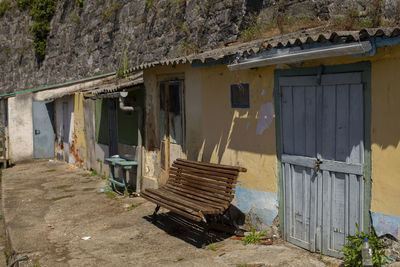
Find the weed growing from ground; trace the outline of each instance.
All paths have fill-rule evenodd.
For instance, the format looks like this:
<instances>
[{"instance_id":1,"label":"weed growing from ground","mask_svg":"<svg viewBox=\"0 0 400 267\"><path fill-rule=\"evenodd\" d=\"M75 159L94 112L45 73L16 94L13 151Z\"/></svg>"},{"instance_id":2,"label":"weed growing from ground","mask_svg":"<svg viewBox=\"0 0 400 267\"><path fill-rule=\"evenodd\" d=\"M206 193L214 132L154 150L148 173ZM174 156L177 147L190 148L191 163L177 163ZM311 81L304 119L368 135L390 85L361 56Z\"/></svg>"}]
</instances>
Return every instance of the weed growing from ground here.
<instances>
[{"instance_id":1,"label":"weed growing from ground","mask_svg":"<svg viewBox=\"0 0 400 267\"><path fill-rule=\"evenodd\" d=\"M10 254L9 256L8 250L5 249L4 251L4 255L6 259L6 264L8 265L9 264L9 260Z\"/></svg>"},{"instance_id":2,"label":"weed growing from ground","mask_svg":"<svg viewBox=\"0 0 400 267\"><path fill-rule=\"evenodd\" d=\"M217 249L216 244L214 243L212 243L208 245L207 244L206 249L214 251L218 250Z\"/></svg>"},{"instance_id":3,"label":"weed growing from ground","mask_svg":"<svg viewBox=\"0 0 400 267\"><path fill-rule=\"evenodd\" d=\"M328 259L327 261L321 253L319 256L319 260L325 264L325 266L331 266L332 264Z\"/></svg>"},{"instance_id":4,"label":"weed growing from ground","mask_svg":"<svg viewBox=\"0 0 400 267\"><path fill-rule=\"evenodd\" d=\"M128 208L127 207L128 211L130 211L140 206L141 204L140 203L136 204L135 203L131 204Z\"/></svg>"},{"instance_id":5,"label":"weed growing from ground","mask_svg":"<svg viewBox=\"0 0 400 267\"><path fill-rule=\"evenodd\" d=\"M258 232L257 234L256 228L252 226L251 229L251 231L249 235L244 237L243 240L243 241L245 245L250 244L254 244L260 242L265 235L267 234L268 230L262 231L264 232Z\"/></svg>"},{"instance_id":6,"label":"weed growing from ground","mask_svg":"<svg viewBox=\"0 0 400 267\"><path fill-rule=\"evenodd\" d=\"M92 176L97 176L101 178L102 179L106 179L106 178L105 174L99 174L96 170L92 170L91 174L89 175Z\"/></svg>"},{"instance_id":7,"label":"weed growing from ground","mask_svg":"<svg viewBox=\"0 0 400 267\"><path fill-rule=\"evenodd\" d=\"M105 191L104 194L105 195L110 198L114 200L117 200L117 198L116 194L112 191Z\"/></svg>"},{"instance_id":8,"label":"weed growing from ground","mask_svg":"<svg viewBox=\"0 0 400 267\"><path fill-rule=\"evenodd\" d=\"M359 232L359 228L356 223L356 235L351 235L346 238L348 241L344 246L342 250L344 257L344 266L349 267L358 266L362 266L362 246L365 238L368 238L368 242L372 250L372 258L374 266L382 266L391 263L389 259L385 254L385 249L384 249L380 239L376 235L375 231L373 229L371 234L363 232Z\"/></svg>"}]
</instances>

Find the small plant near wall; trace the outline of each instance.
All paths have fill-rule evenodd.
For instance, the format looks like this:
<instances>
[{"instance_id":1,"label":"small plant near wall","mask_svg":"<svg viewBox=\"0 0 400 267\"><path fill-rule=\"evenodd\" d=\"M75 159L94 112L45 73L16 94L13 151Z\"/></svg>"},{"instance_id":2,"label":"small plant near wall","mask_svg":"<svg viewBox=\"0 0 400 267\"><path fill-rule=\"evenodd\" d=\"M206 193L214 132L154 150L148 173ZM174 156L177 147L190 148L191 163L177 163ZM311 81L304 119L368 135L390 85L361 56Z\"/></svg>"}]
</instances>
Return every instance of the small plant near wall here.
<instances>
[{"instance_id":1,"label":"small plant near wall","mask_svg":"<svg viewBox=\"0 0 400 267\"><path fill-rule=\"evenodd\" d=\"M359 228L357 224L356 225L357 234L346 237L348 242L341 251L343 252L344 256L343 261L344 259L344 266L349 267L353 267L362 266L362 246L365 238L368 238L368 243L372 250L372 256L373 266L382 266L388 263L390 263L390 259L385 255L385 251L382 244L380 239L376 235L374 229L370 234L363 232L359 232Z\"/></svg>"},{"instance_id":2,"label":"small plant near wall","mask_svg":"<svg viewBox=\"0 0 400 267\"><path fill-rule=\"evenodd\" d=\"M253 226L251 226L251 230L249 235L245 236L243 239L244 245L251 244L255 244L260 242L265 236L268 232L268 230L266 230L262 232L257 232L255 227Z\"/></svg>"}]
</instances>

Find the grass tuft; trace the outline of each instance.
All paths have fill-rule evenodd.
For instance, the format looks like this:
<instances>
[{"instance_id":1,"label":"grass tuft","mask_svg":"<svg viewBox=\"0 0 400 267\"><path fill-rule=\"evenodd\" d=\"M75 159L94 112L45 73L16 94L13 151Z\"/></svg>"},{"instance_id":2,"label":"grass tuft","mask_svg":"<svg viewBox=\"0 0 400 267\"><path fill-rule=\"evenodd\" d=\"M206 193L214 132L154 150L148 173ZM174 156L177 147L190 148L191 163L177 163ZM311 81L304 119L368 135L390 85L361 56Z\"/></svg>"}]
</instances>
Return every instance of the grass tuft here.
<instances>
[{"instance_id":1,"label":"grass tuft","mask_svg":"<svg viewBox=\"0 0 400 267\"><path fill-rule=\"evenodd\" d=\"M128 208L127 207L128 211L130 211L140 206L141 204L142 203L138 203L136 204L135 203L131 204Z\"/></svg>"},{"instance_id":2,"label":"grass tuft","mask_svg":"<svg viewBox=\"0 0 400 267\"><path fill-rule=\"evenodd\" d=\"M104 194L105 195L110 198L114 200L117 200L117 198L116 194L112 191L105 191Z\"/></svg>"},{"instance_id":3,"label":"grass tuft","mask_svg":"<svg viewBox=\"0 0 400 267\"><path fill-rule=\"evenodd\" d=\"M266 230L262 232L256 232L256 228L252 226L251 229L251 231L249 235L244 237L243 239L244 245L251 244L259 243L266 234L267 234L268 230Z\"/></svg>"},{"instance_id":4,"label":"grass tuft","mask_svg":"<svg viewBox=\"0 0 400 267\"><path fill-rule=\"evenodd\" d=\"M214 251L218 250L217 249L216 244L214 243L212 243L208 245L207 244L206 249Z\"/></svg>"}]
</instances>

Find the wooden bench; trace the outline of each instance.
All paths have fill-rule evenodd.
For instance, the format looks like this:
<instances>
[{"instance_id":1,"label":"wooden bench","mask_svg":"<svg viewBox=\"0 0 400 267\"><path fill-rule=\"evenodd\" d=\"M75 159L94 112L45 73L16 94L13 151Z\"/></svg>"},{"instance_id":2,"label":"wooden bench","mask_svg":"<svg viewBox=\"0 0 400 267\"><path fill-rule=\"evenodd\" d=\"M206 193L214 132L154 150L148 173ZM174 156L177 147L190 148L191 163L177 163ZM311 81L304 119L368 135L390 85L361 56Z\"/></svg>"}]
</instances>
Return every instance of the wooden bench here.
<instances>
[{"instance_id":1,"label":"wooden bench","mask_svg":"<svg viewBox=\"0 0 400 267\"><path fill-rule=\"evenodd\" d=\"M153 214L154 220L160 207L163 207L175 213L195 221L207 223L207 218L213 215L222 215L228 208L234 197L236 183L239 172L246 172L245 168L216 164L179 159L177 159L172 165L167 183L158 189L146 189L141 194L142 197L156 204L157 206Z\"/></svg>"}]
</instances>

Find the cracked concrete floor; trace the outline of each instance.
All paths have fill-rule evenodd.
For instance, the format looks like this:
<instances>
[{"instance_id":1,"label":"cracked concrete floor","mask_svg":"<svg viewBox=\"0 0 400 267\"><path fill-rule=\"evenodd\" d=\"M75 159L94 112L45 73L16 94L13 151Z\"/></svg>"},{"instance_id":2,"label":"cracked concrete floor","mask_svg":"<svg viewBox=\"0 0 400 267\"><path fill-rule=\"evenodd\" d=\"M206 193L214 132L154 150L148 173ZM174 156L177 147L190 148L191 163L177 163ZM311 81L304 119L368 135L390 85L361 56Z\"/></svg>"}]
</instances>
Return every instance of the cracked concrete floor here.
<instances>
[{"instance_id":1,"label":"cracked concrete floor","mask_svg":"<svg viewBox=\"0 0 400 267\"><path fill-rule=\"evenodd\" d=\"M66 164L46 161L40 161L16 165L3 171L2 194L5 225L14 257L28 255L30 259L19 266L32 266L38 263L42 266L191 266L297 266L333 266L341 261L313 254L282 241L278 241L272 246L256 245L244 246L242 242L217 233L209 233L206 237L198 225L161 209L158 223L153 224L149 218L155 206L141 198L131 198L99 193L99 189L108 182L96 176L91 176L89 172L74 168ZM213 249L201 248L210 243L216 243ZM91 237L83 241L82 237Z\"/></svg>"}]
</instances>

